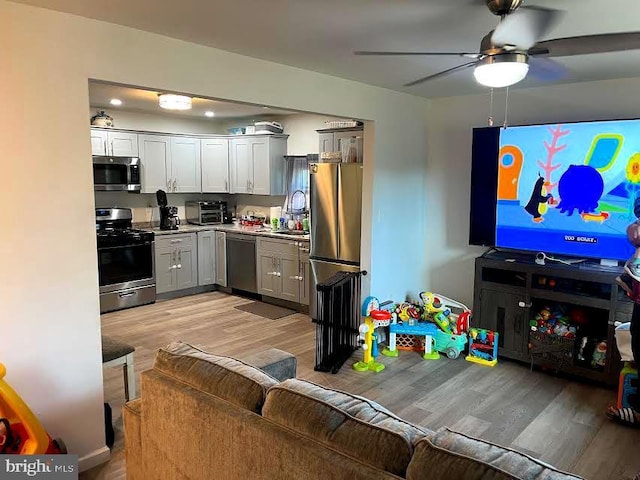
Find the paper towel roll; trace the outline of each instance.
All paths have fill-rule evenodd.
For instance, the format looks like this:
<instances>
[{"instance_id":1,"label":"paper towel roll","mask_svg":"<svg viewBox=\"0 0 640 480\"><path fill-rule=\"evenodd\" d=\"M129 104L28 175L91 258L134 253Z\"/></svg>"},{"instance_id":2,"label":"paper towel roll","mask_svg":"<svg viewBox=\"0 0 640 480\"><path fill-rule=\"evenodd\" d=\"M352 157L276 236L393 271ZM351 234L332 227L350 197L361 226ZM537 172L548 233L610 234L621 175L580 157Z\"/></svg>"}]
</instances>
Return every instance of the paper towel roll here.
<instances>
[{"instance_id":1,"label":"paper towel roll","mask_svg":"<svg viewBox=\"0 0 640 480\"><path fill-rule=\"evenodd\" d=\"M281 218L282 214L282 207L270 207L270 219L275 218Z\"/></svg>"}]
</instances>

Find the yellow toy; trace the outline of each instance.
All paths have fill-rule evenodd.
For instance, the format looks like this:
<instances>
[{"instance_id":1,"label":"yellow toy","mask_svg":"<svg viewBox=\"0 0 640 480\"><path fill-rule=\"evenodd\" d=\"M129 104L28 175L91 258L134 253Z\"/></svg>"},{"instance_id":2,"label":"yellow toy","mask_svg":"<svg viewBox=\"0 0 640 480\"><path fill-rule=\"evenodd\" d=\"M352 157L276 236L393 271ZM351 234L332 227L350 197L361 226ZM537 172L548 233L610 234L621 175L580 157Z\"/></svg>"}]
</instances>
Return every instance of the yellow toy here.
<instances>
[{"instance_id":1,"label":"yellow toy","mask_svg":"<svg viewBox=\"0 0 640 480\"><path fill-rule=\"evenodd\" d=\"M6 372L4 365L0 363L0 453L7 454L24 454L28 455L45 454L55 454L66 453L66 449L60 439L52 440L29 408L15 391L8 384L4 379Z\"/></svg>"},{"instance_id":2,"label":"yellow toy","mask_svg":"<svg viewBox=\"0 0 640 480\"><path fill-rule=\"evenodd\" d=\"M376 372L384 370L385 366L381 363L375 361L375 353L377 350L377 345L374 341L374 337L375 329L380 326L389 326L391 319L391 313L383 310L374 310L369 312L369 315L365 317L364 322L359 326L360 337L363 341L362 347L363 351L363 360L353 364L353 369L362 372L370 370Z\"/></svg>"}]
</instances>

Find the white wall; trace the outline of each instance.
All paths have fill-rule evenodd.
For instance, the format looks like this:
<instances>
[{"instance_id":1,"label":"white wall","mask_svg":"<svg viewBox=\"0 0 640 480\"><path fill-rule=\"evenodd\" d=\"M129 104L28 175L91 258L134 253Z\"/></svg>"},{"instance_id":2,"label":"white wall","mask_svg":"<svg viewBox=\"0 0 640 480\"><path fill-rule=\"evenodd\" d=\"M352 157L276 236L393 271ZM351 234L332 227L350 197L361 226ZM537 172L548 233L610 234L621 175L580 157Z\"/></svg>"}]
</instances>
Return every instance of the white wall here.
<instances>
[{"instance_id":1,"label":"white wall","mask_svg":"<svg viewBox=\"0 0 640 480\"><path fill-rule=\"evenodd\" d=\"M427 280L425 180L427 101L416 97L308 71L267 62L127 28L0 0L0 44L3 48L3 73L0 91L0 156L6 181L0 192L0 202L5 208L0 246L3 259L0 292L3 361L8 367L8 379L34 409L52 434L63 437L72 452L86 458L98 455L104 447L99 310L88 114L88 79L101 80L285 108L376 121L366 125L363 245L363 265L369 272L371 291L382 298L399 298ZM43 114L48 115L46 124L39 122ZM38 215L46 204L48 214Z\"/></svg>"},{"instance_id":2,"label":"white wall","mask_svg":"<svg viewBox=\"0 0 640 480\"><path fill-rule=\"evenodd\" d=\"M472 305L474 258L484 252L482 248L468 246L468 230L472 127L486 126L489 109L489 94L480 95L434 99L431 104L429 118L429 158L427 170L427 199L429 222L429 232L426 246L429 252L429 288ZM550 86L531 89L511 90L508 115L510 124L542 123L631 118L640 117L640 79L622 79L617 80ZM496 93L494 105L495 125L501 125L504 119L505 95L503 91Z\"/></svg>"},{"instance_id":3,"label":"white wall","mask_svg":"<svg viewBox=\"0 0 640 480\"><path fill-rule=\"evenodd\" d=\"M222 123L218 120L214 119L210 120L200 120L184 116L165 114L152 114L148 113L127 111L115 108L93 107L90 108L90 113L87 118L88 120L98 111L103 110L114 119L114 128L149 131L164 133L219 134L226 134L227 132L222 127Z\"/></svg>"}]
</instances>

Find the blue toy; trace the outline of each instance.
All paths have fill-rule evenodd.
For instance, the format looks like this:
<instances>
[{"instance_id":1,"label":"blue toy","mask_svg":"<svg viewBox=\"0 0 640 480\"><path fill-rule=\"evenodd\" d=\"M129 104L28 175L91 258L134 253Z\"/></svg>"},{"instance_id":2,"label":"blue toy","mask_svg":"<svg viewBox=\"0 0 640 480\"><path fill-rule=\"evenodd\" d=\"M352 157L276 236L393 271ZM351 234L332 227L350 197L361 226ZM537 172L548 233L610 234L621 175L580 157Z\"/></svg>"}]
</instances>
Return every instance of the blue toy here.
<instances>
[{"instance_id":1,"label":"blue toy","mask_svg":"<svg viewBox=\"0 0 640 480\"><path fill-rule=\"evenodd\" d=\"M493 367L497 364L498 352L498 345L499 333L488 330L475 328L471 328L469 332L469 353L465 360L487 366Z\"/></svg>"}]
</instances>

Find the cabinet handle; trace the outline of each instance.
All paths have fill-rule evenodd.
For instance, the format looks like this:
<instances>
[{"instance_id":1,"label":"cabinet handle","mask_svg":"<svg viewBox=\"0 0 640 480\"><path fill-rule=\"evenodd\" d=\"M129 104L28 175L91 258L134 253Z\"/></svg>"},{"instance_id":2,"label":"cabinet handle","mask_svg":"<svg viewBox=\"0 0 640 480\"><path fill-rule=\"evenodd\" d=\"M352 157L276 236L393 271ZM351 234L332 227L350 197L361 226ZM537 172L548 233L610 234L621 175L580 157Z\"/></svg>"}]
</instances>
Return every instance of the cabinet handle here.
<instances>
[{"instance_id":1,"label":"cabinet handle","mask_svg":"<svg viewBox=\"0 0 640 480\"><path fill-rule=\"evenodd\" d=\"M173 182L173 191L176 192L177 190L177 179L174 179Z\"/></svg>"},{"instance_id":2,"label":"cabinet handle","mask_svg":"<svg viewBox=\"0 0 640 480\"><path fill-rule=\"evenodd\" d=\"M228 190L228 180L225 179L225 184L224 191L227 192L228 192L229 188Z\"/></svg>"},{"instance_id":3,"label":"cabinet handle","mask_svg":"<svg viewBox=\"0 0 640 480\"><path fill-rule=\"evenodd\" d=\"M110 143L111 151L110 149L110 154L113 155L114 155L113 140Z\"/></svg>"},{"instance_id":4,"label":"cabinet handle","mask_svg":"<svg viewBox=\"0 0 640 480\"><path fill-rule=\"evenodd\" d=\"M529 302L520 301L518 304L519 307L522 308L529 308L533 305L531 304L533 303Z\"/></svg>"},{"instance_id":5,"label":"cabinet handle","mask_svg":"<svg viewBox=\"0 0 640 480\"><path fill-rule=\"evenodd\" d=\"M309 253L310 251L310 249L308 248L300 248L299 251L305 253Z\"/></svg>"},{"instance_id":6,"label":"cabinet handle","mask_svg":"<svg viewBox=\"0 0 640 480\"><path fill-rule=\"evenodd\" d=\"M103 150L106 156L107 155L109 154L107 147L107 145L106 140L103 140Z\"/></svg>"},{"instance_id":7,"label":"cabinet handle","mask_svg":"<svg viewBox=\"0 0 640 480\"><path fill-rule=\"evenodd\" d=\"M180 243L184 240L180 239L174 239L176 240L171 240L170 242L171 244Z\"/></svg>"}]
</instances>

